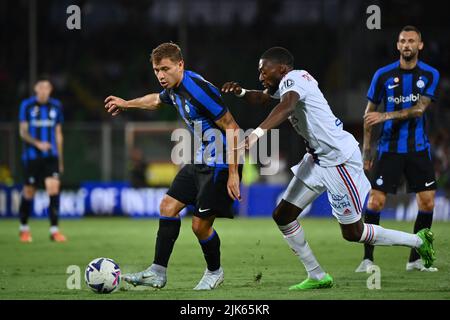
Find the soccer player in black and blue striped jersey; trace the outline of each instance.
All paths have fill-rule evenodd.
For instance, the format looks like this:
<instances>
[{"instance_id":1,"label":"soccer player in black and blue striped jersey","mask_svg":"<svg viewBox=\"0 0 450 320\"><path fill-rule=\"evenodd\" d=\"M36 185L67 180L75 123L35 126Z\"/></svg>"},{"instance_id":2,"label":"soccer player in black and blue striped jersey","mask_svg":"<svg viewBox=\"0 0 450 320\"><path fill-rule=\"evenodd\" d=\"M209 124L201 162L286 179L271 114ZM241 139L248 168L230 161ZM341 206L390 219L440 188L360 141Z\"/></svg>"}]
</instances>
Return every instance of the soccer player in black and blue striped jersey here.
<instances>
[{"instance_id":1,"label":"soccer player in black and blue striped jersey","mask_svg":"<svg viewBox=\"0 0 450 320\"><path fill-rule=\"evenodd\" d=\"M184 61L179 46L173 43L163 43L152 51L151 60L154 72L163 90L159 93L154 93L128 101L114 96L106 97L104 108L114 116L126 109L135 108L154 110L164 105L172 105L200 142L193 164L186 164L178 173L160 204L160 217L153 262L150 267L141 272L122 275L125 281L132 284L161 288L166 285L168 262L180 230L180 211L187 205L194 205L196 209L192 218L192 229L199 241L207 266L203 276L194 290L213 290L223 282L224 274L220 260L220 239L213 225L216 217L233 218L232 206L234 201L240 199L239 185L242 169L237 160L237 150L232 150L237 144L236 132L239 128L233 117L223 102L219 90L197 73L184 69Z\"/></svg>"},{"instance_id":2,"label":"soccer player in black and blue striped jersey","mask_svg":"<svg viewBox=\"0 0 450 320\"><path fill-rule=\"evenodd\" d=\"M430 150L430 145L426 132L426 110L432 101L436 99L436 93L439 80L439 72L434 68L418 59L419 52L424 46L420 32L415 26L405 26L398 35L397 48L400 53L400 60L379 69L374 75L367 95L368 101L364 118L364 141L363 145L364 165L365 170L369 170L373 167L373 173L372 186L365 214L365 222L379 225L380 213L384 206L387 193L395 194L403 176L405 177L408 185L408 192L416 193L418 212L414 227L414 233L424 228L430 228L432 223L436 185L435 176ZM406 266L406 270L437 271L435 267L426 268L415 250L411 250L409 261ZM378 123L382 124L381 134L379 138L376 159L372 161L370 144L372 128ZM366 244L364 258L356 272L366 272L367 268L373 263L373 246ZM376 108L382 101L384 105L384 112L375 112Z\"/></svg>"},{"instance_id":3,"label":"soccer player in black and blue striped jersey","mask_svg":"<svg viewBox=\"0 0 450 320\"><path fill-rule=\"evenodd\" d=\"M37 187L43 184L50 198L49 202L48 213L51 225L50 230L50 239L57 242L65 242L66 238L58 228L60 182L59 178L64 169L63 160L63 138L62 127L63 117L61 101L50 97L53 87L49 80L44 78L37 81L34 88L36 95L22 101L19 114L20 130L20 136L23 141L23 150L22 159L24 171L24 186L19 209L20 221L20 241L25 242L31 242L32 238L28 222L32 209L33 200Z\"/></svg>"}]
</instances>

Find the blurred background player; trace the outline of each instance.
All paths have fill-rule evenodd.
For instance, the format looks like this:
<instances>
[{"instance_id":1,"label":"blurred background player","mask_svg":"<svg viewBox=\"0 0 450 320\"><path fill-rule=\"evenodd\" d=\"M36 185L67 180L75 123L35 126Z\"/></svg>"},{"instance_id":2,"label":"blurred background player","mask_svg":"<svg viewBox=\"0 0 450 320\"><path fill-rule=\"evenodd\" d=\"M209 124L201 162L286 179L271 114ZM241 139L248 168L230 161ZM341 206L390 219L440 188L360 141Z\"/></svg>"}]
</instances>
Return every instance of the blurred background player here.
<instances>
[{"instance_id":1,"label":"blurred background player","mask_svg":"<svg viewBox=\"0 0 450 320\"><path fill-rule=\"evenodd\" d=\"M273 212L273 218L292 251L297 255L308 273L308 277L301 283L291 286L288 290L302 290L328 288L334 286L334 280L319 264L305 238L304 230L297 219L301 212L326 190L333 214L339 222L343 238L348 241L387 246L399 245L416 249L429 266L435 259L432 245L433 235L428 229L421 230L415 235L366 223L361 220L362 207L370 188L370 184L364 173L361 155L356 139L343 128L343 122L336 118L318 86L318 83L306 70L294 70L294 56L283 47L273 47L262 54L259 63L259 78L266 91L246 90L234 82L224 84L221 91L234 93L251 104L268 105L273 98L280 100L265 120L246 139L245 148L249 150L266 131L277 127L289 119L296 132L305 140L307 152L300 163L292 168L294 175L285 192L282 199Z\"/></svg>"},{"instance_id":2,"label":"blurred background player","mask_svg":"<svg viewBox=\"0 0 450 320\"><path fill-rule=\"evenodd\" d=\"M135 108L155 110L163 105L170 105L174 106L189 128L201 142L196 153L195 164L186 164L178 173L160 204L160 218L153 264L147 269L141 272L123 275L124 280L134 285L141 285L161 288L165 286L167 281L167 268L169 259L179 234L181 222L179 212L188 205L194 205L196 209L192 218L192 228L201 246L207 266L203 276L194 290L213 290L224 281L224 274L220 260L220 238L212 226L216 217L233 218L233 201L241 198L239 187L242 168L237 164L236 151L226 153L227 146L236 145L237 139L225 134L225 130L238 130L238 126L222 100L219 90L198 74L184 69L184 61L179 46L173 43L163 43L152 51L151 60L154 72L163 89L160 93L149 94L143 97L127 101L110 95L105 101L105 108L114 116L124 109ZM214 131L220 133L221 137L211 136ZM201 132L196 131L199 127Z\"/></svg>"},{"instance_id":3,"label":"blurred background player","mask_svg":"<svg viewBox=\"0 0 450 320\"><path fill-rule=\"evenodd\" d=\"M64 172L63 155L63 136L62 129L63 115L61 102L50 97L53 87L49 80L42 78L35 83L34 90L36 95L22 101L19 114L20 136L23 141L23 152L22 157L25 180L19 209L20 221L20 242L31 242L32 238L28 222L29 217L33 209L33 199L37 188L43 184L49 197L48 215L50 220L50 239L57 242L65 242L66 238L58 229L60 182L59 176Z\"/></svg>"},{"instance_id":4,"label":"blurred background player","mask_svg":"<svg viewBox=\"0 0 450 320\"><path fill-rule=\"evenodd\" d=\"M419 51L423 49L423 44L420 31L415 26L405 26L398 35L397 48L400 53L400 60L379 69L374 76L367 94L368 102L365 115L363 152L364 156L364 170L371 170L373 163L371 152L371 136L373 125L383 123L381 134L378 140L377 154L373 173L372 186L365 214L365 223L379 224L381 211L385 204L387 193L395 194L404 174L408 185L408 192L416 193L418 212L414 227L414 233L424 228L431 228L433 216L436 182L434 168L431 157L430 146L426 131L426 119L425 112L431 101L436 99L436 90L439 80L439 72L434 68L426 64L418 59ZM416 251L412 249L405 270L438 271L435 267L425 268L422 261ZM374 248L371 244L365 244L364 257L356 272L366 272L367 268L373 264L374 258L373 254ZM384 112L375 112L376 108L383 100Z\"/></svg>"}]
</instances>

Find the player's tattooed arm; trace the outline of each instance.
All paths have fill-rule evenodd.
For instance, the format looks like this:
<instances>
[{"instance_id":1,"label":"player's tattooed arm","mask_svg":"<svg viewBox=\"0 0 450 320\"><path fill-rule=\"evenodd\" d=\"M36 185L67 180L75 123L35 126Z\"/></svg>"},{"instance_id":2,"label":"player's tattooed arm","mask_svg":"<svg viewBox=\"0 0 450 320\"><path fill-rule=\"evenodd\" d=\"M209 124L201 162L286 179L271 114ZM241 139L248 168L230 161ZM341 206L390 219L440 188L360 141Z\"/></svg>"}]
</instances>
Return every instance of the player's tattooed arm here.
<instances>
[{"instance_id":1,"label":"player's tattooed arm","mask_svg":"<svg viewBox=\"0 0 450 320\"><path fill-rule=\"evenodd\" d=\"M216 125L226 132L227 146L227 152L226 150L229 175L227 185L228 195L234 200L241 200L240 190L239 186L238 159L238 151L235 147L238 143L239 131L239 127L232 115L228 110L222 117L215 121Z\"/></svg>"},{"instance_id":2,"label":"player's tattooed arm","mask_svg":"<svg viewBox=\"0 0 450 320\"><path fill-rule=\"evenodd\" d=\"M235 82L226 82L222 87L221 91L224 93L234 93L236 96L241 97L249 104L255 106L268 106L278 101L273 98L268 94L267 90L262 91L258 90L248 90L243 88L239 83Z\"/></svg>"},{"instance_id":3,"label":"player's tattooed arm","mask_svg":"<svg viewBox=\"0 0 450 320\"><path fill-rule=\"evenodd\" d=\"M29 125L27 121L21 121L19 127L19 133L22 140L29 144L34 146L39 149L39 150L44 152L50 150L52 147L50 143L45 141L41 141L32 137L29 133Z\"/></svg>"},{"instance_id":4,"label":"player's tattooed arm","mask_svg":"<svg viewBox=\"0 0 450 320\"><path fill-rule=\"evenodd\" d=\"M108 96L105 100L105 109L114 116L127 109L135 108L142 109L150 110L154 110L161 106L162 102L158 93L149 94L135 99L129 100L125 100L121 98L114 96Z\"/></svg>"},{"instance_id":5,"label":"player's tattooed arm","mask_svg":"<svg viewBox=\"0 0 450 320\"><path fill-rule=\"evenodd\" d=\"M371 151L372 130L372 126L368 125L365 121L364 124L363 145L363 154L364 166L364 170L370 170L372 166L373 163ZM370 101L368 101L365 112L365 114L376 111L377 105Z\"/></svg>"},{"instance_id":6,"label":"player's tattooed arm","mask_svg":"<svg viewBox=\"0 0 450 320\"><path fill-rule=\"evenodd\" d=\"M431 101L429 97L425 96L421 96L417 104L410 108L404 109L397 111L381 113L377 112L373 112L366 114L364 118L366 123L370 126L389 120L403 120L412 118L421 117L425 112Z\"/></svg>"}]
</instances>

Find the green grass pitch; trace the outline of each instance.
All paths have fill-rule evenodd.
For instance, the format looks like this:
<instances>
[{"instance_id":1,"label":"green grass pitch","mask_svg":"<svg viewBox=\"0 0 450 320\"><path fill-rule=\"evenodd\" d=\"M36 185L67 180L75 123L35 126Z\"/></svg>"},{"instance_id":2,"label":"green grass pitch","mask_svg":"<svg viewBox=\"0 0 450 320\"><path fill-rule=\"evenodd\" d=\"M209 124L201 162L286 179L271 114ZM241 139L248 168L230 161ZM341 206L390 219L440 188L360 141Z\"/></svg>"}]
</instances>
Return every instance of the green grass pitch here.
<instances>
[{"instance_id":1,"label":"green grass pitch","mask_svg":"<svg viewBox=\"0 0 450 320\"><path fill-rule=\"evenodd\" d=\"M48 235L48 222L44 220L32 220L33 244L21 244L18 239L18 220L0 220L0 300L5 299L203 299L348 299L450 299L450 240L449 223L435 222L432 226L436 236L435 247L437 254L436 266L440 269L438 273L406 272L405 265L410 250L402 247L377 247L375 253L375 261L381 269L381 290L369 290L365 284L370 274L358 274L354 272L362 257L362 244L346 242L341 236L338 224L334 219L317 219L307 218L302 220L307 238L320 263L335 278L335 288L303 292L289 292L288 287L303 280L306 276L303 266L289 248L271 219L249 219L239 218L232 220L221 219L216 221L215 227L221 237L222 247L222 262L225 272L225 282L216 290L209 292L196 292L192 290L202 276L205 266L200 247L190 227L190 218L183 218L181 231L169 264L168 283L162 290L147 288L125 288L123 282L120 290L108 295L101 295L91 292L84 283L84 269L89 261L98 257L108 257L114 259L120 266L123 272L141 271L152 262L158 221L154 219L106 218L88 218L77 220L63 220L60 225L70 241L62 244L50 242ZM65 286L69 275L65 272L70 265L81 266L81 290L70 290ZM383 226L410 232L412 228L412 222L382 221Z\"/></svg>"}]
</instances>

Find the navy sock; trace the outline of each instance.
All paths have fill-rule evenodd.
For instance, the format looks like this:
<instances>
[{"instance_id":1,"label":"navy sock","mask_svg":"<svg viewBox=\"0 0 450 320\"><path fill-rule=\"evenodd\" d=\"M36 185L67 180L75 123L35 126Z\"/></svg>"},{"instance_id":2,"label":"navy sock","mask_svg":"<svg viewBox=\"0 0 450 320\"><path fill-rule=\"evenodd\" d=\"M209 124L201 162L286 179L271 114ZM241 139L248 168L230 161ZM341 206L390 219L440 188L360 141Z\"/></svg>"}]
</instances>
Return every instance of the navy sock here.
<instances>
[{"instance_id":1,"label":"navy sock","mask_svg":"<svg viewBox=\"0 0 450 320\"><path fill-rule=\"evenodd\" d=\"M20 223L23 225L27 225L29 217L31 213L32 209L33 200L30 200L26 199L22 196L19 208Z\"/></svg>"},{"instance_id":2,"label":"navy sock","mask_svg":"<svg viewBox=\"0 0 450 320\"><path fill-rule=\"evenodd\" d=\"M214 229L213 232L207 239L203 240L199 240L200 245L201 245L204 256L207 263L207 267L209 271L214 271L220 268L220 239L216 231Z\"/></svg>"},{"instance_id":3,"label":"navy sock","mask_svg":"<svg viewBox=\"0 0 450 320\"><path fill-rule=\"evenodd\" d=\"M50 201L49 205L48 212L49 217L51 226L58 226L59 207L60 205L60 198L59 194L57 195L50 196Z\"/></svg>"},{"instance_id":4,"label":"navy sock","mask_svg":"<svg viewBox=\"0 0 450 320\"><path fill-rule=\"evenodd\" d=\"M158 230L155 248L154 264L157 264L162 266L167 267L169 259L173 249L175 242L177 239L179 234L181 223L181 219L176 217L165 217L161 216L159 222L159 228Z\"/></svg>"},{"instance_id":5,"label":"navy sock","mask_svg":"<svg viewBox=\"0 0 450 320\"><path fill-rule=\"evenodd\" d=\"M425 228L431 228L433 217L433 211L429 212L421 211L419 211L415 222L413 232L416 233L422 229ZM420 257L416 250L412 248L410 253L409 262L417 261Z\"/></svg>"},{"instance_id":6,"label":"navy sock","mask_svg":"<svg viewBox=\"0 0 450 320\"><path fill-rule=\"evenodd\" d=\"M367 208L365 211L364 218L364 222L370 224L379 225L380 217L380 212L372 210ZM368 260L374 261L373 254L374 250L374 246L369 244L364 244L364 258L362 259L370 259Z\"/></svg>"}]
</instances>

